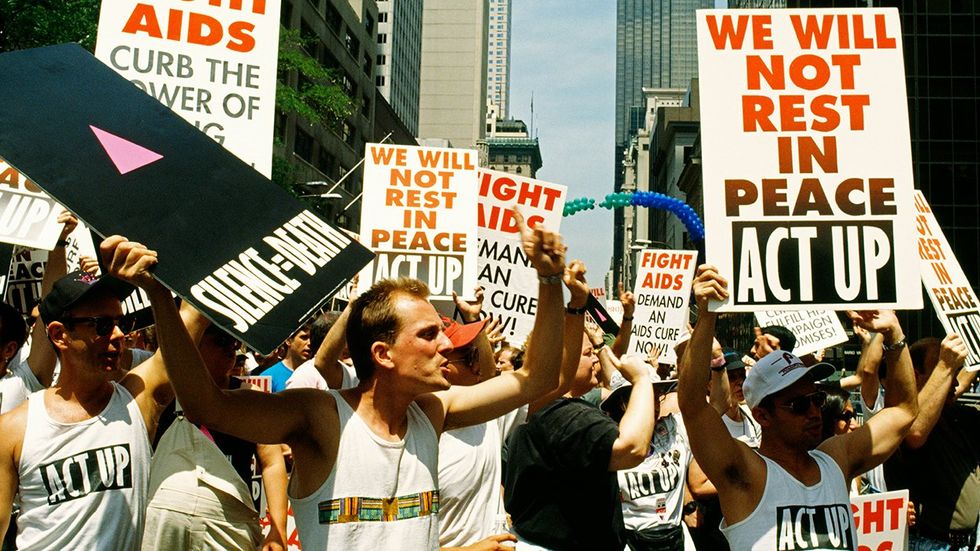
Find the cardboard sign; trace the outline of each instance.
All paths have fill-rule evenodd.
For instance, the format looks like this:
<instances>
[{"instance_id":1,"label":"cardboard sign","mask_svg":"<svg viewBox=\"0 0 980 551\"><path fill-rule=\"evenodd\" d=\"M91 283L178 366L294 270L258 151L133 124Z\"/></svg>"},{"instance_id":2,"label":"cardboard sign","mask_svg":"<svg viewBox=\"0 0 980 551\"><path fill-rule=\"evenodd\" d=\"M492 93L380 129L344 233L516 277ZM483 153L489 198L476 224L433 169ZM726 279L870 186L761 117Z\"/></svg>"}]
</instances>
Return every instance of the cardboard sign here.
<instances>
[{"instance_id":1,"label":"cardboard sign","mask_svg":"<svg viewBox=\"0 0 980 551\"><path fill-rule=\"evenodd\" d=\"M908 531L907 522L908 490L901 490L882 493L857 496L851 498L851 507L857 531L858 551L899 551L907 548Z\"/></svg>"},{"instance_id":2,"label":"cardboard sign","mask_svg":"<svg viewBox=\"0 0 980 551\"><path fill-rule=\"evenodd\" d=\"M41 297L41 282L47 265L48 251L23 247L15 247L10 265L8 284L4 295L5 301L26 317L30 315L31 310ZM75 229L67 238L68 243L65 247L67 273L80 269L80 256L99 258L89 229L84 223L79 222Z\"/></svg>"},{"instance_id":3,"label":"cardboard sign","mask_svg":"<svg viewBox=\"0 0 980 551\"><path fill-rule=\"evenodd\" d=\"M931 301L938 318L947 332L958 334L967 346L968 356L963 365L968 371L980 370L980 303L923 194L916 189L914 197L916 212L915 216L916 248L920 261L921 281Z\"/></svg>"},{"instance_id":4,"label":"cardboard sign","mask_svg":"<svg viewBox=\"0 0 980 551\"><path fill-rule=\"evenodd\" d=\"M659 358L659 363L675 364L677 360L674 345L687 325L689 318L688 304L698 253L694 251L652 250L642 250L637 253L637 277L633 290L636 300L629 353L647 355L652 358Z\"/></svg>"},{"instance_id":5,"label":"cardboard sign","mask_svg":"<svg viewBox=\"0 0 980 551\"><path fill-rule=\"evenodd\" d=\"M614 322L620 325L622 324L624 314L624 310L622 302L618 300L607 300L605 306L607 311Z\"/></svg>"},{"instance_id":6,"label":"cardboard sign","mask_svg":"<svg viewBox=\"0 0 980 551\"><path fill-rule=\"evenodd\" d=\"M51 250L55 245L61 230L61 225L56 221L63 208L51 199L33 182L0 158L0 242Z\"/></svg>"},{"instance_id":7,"label":"cardboard sign","mask_svg":"<svg viewBox=\"0 0 980 551\"><path fill-rule=\"evenodd\" d=\"M587 321L589 318L602 329L603 333L607 334L618 335L620 328L619 324L614 320L612 316L599 301L595 296L590 294L587 299L586 307Z\"/></svg>"},{"instance_id":8,"label":"cardboard sign","mask_svg":"<svg viewBox=\"0 0 980 551\"><path fill-rule=\"evenodd\" d=\"M757 311L755 315L761 328L771 325L778 325L788 328L798 340L793 352L796 356L801 356L848 341L844 328L835 312L827 310L801 310L797 311Z\"/></svg>"},{"instance_id":9,"label":"cardboard sign","mask_svg":"<svg viewBox=\"0 0 980 551\"><path fill-rule=\"evenodd\" d=\"M372 255L235 156L76 45L64 45L0 54L0 71L6 79L0 90L0 129L0 155L102 235L121 234L159 252L159 262L153 273L159 280L237 338L264 354L272 351L356 273Z\"/></svg>"},{"instance_id":10,"label":"cardboard sign","mask_svg":"<svg viewBox=\"0 0 980 551\"><path fill-rule=\"evenodd\" d=\"M239 377L243 382L243 383L252 385L262 392L271 393L272 383L272 377L264 375L252 375L244 377Z\"/></svg>"},{"instance_id":11,"label":"cardboard sign","mask_svg":"<svg viewBox=\"0 0 980 551\"><path fill-rule=\"evenodd\" d=\"M529 263L522 248L519 231L511 209L518 205L529 227L538 223L552 231L559 231L567 187L538 180L481 168L479 172L478 235L478 284L484 288L483 310L491 316L501 320L503 334L509 343L523 343L532 330L537 307L538 281L536 270Z\"/></svg>"},{"instance_id":12,"label":"cardboard sign","mask_svg":"<svg viewBox=\"0 0 980 551\"><path fill-rule=\"evenodd\" d=\"M697 15L704 200L707 259L730 281L728 302L711 304L711 310L748 312L767 309L834 309L921 308L921 293L916 287L917 261L914 250L907 246L913 239L912 169L900 22L897 10L893 9L777 10L699 10Z\"/></svg>"},{"instance_id":13,"label":"cardboard sign","mask_svg":"<svg viewBox=\"0 0 980 551\"><path fill-rule=\"evenodd\" d=\"M149 95L155 98L267 177L271 176L280 9L279 1L253 0L226 2L189 2L185 0L157 0L150 2L135 0L103 0L100 13L96 57Z\"/></svg>"},{"instance_id":14,"label":"cardboard sign","mask_svg":"<svg viewBox=\"0 0 980 551\"><path fill-rule=\"evenodd\" d=\"M360 242L376 253L376 258L359 274L358 289L367 289L377 280L405 276L419 279L429 286L431 301L447 301L452 305L452 290L460 296L472 296L477 280L477 229L474 219L477 213L477 152L473 150L408 146L366 143Z\"/></svg>"}]
</instances>

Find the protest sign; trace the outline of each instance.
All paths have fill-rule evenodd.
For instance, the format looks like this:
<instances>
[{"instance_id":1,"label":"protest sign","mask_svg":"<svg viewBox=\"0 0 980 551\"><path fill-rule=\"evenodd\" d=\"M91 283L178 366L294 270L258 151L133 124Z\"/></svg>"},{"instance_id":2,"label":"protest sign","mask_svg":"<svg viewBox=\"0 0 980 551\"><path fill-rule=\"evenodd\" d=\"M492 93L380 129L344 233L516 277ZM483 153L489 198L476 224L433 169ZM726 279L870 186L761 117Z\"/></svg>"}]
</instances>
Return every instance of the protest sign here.
<instances>
[{"instance_id":1,"label":"protest sign","mask_svg":"<svg viewBox=\"0 0 980 551\"><path fill-rule=\"evenodd\" d=\"M9 278L10 269L12 262L14 245L6 244L0 244L0 297L5 296Z\"/></svg>"},{"instance_id":2,"label":"protest sign","mask_svg":"<svg viewBox=\"0 0 980 551\"><path fill-rule=\"evenodd\" d=\"M606 293L604 287L590 287L590 293L604 306L606 306Z\"/></svg>"},{"instance_id":3,"label":"protest sign","mask_svg":"<svg viewBox=\"0 0 980 551\"><path fill-rule=\"evenodd\" d=\"M907 522L908 490L901 490L882 493L856 496L851 498L851 508L857 531L857 551L899 551L907 548L908 529Z\"/></svg>"},{"instance_id":4,"label":"protest sign","mask_svg":"<svg viewBox=\"0 0 980 551\"><path fill-rule=\"evenodd\" d=\"M54 247L62 227L56 220L62 210L61 206L51 199L33 182L0 158L0 242L49 250Z\"/></svg>"},{"instance_id":5,"label":"protest sign","mask_svg":"<svg viewBox=\"0 0 980 551\"><path fill-rule=\"evenodd\" d=\"M538 180L481 168L479 172L478 227L478 284L485 289L483 310L493 317L501 320L502 333L509 342L523 343L532 330L537 306L538 281L537 272L530 264L523 251L520 234L512 210L517 204L529 228L537 223L552 231L559 231L567 187Z\"/></svg>"},{"instance_id":6,"label":"protest sign","mask_svg":"<svg viewBox=\"0 0 980 551\"><path fill-rule=\"evenodd\" d=\"M798 311L757 311L755 314L760 327L779 325L788 328L798 340L793 352L796 356L801 356L848 341L848 337L836 313L829 310L800 310Z\"/></svg>"},{"instance_id":7,"label":"protest sign","mask_svg":"<svg viewBox=\"0 0 980 551\"><path fill-rule=\"evenodd\" d=\"M155 98L267 177L271 175L278 48L280 2L262 0L191 2L184 0L102 0L95 56L149 95Z\"/></svg>"},{"instance_id":8,"label":"protest sign","mask_svg":"<svg viewBox=\"0 0 980 551\"><path fill-rule=\"evenodd\" d=\"M13 257L11 261L7 288L4 295L5 301L26 317L30 315L31 310L41 297L41 281L47 265L48 251L18 246L13 248ZM67 272L79 270L81 256L99 258L89 229L84 223L80 222L66 240L65 251Z\"/></svg>"},{"instance_id":9,"label":"protest sign","mask_svg":"<svg viewBox=\"0 0 980 551\"><path fill-rule=\"evenodd\" d=\"M620 327L610 314L594 295L590 294L587 298L586 308L587 320L591 321L597 324L605 334L618 335Z\"/></svg>"},{"instance_id":10,"label":"protest sign","mask_svg":"<svg viewBox=\"0 0 980 551\"><path fill-rule=\"evenodd\" d=\"M677 360L674 345L687 325L689 318L688 304L698 253L694 251L652 250L642 250L637 253L637 276L633 291L636 301L633 319L629 353L645 354L652 358L659 358L660 363L674 364Z\"/></svg>"},{"instance_id":11,"label":"protest sign","mask_svg":"<svg viewBox=\"0 0 980 551\"><path fill-rule=\"evenodd\" d=\"M607 300L605 305L608 313L614 322L620 325L622 324L624 313L624 309L621 301L617 300Z\"/></svg>"},{"instance_id":12,"label":"protest sign","mask_svg":"<svg viewBox=\"0 0 980 551\"><path fill-rule=\"evenodd\" d=\"M371 257L371 253L303 207L301 203L192 126L76 45L62 45L0 54L0 71L6 79L0 90L0 129L0 154L101 235L123 235L159 252L154 276L228 332L264 354L272 351L309 317Z\"/></svg>"},{"instance_id":13,"label":"protest sign","mask_svg":"<svg viewBox=\"0 0 980 551\"><path fill-rule=\"evenodd\" d=\"M921 192L916 190L914 196L916 213L915 218L916 248L920 261L921 281L931 301L937 316L947 333L956 333L962 338L969 353L963 365L970 371L980 370L980 303L934 215L930 206Z\"/></svg>"},{"instance_id":14,"label":"protest sign","mask_svg":"<svg viewBox=\"0 0 980 551\"><path fill-rule=\"evenodd\" d=\"M477 225L473 223L477 212L477 152L473 150L379 144L367 144L364 171L360 242L378 254L360 273L358 289L367 289L377 280L406 276L419 279L429 286L431 301L452 301L453 290L460 296L472 296L477 283Z\"/></svg>"},{"instance_id":15,"label":"protest sign","mask_svg":"<svg viewBox=\"0 0 980 551\"><path fill-rule=\"evenodd\" d=\"M710 304L711 310L748 312L766 309L833 309L922 308L921 294L916 287L917 259L908 244L913 240L912 168L900 22L896 8L815 10L699 10L697 17L706 258L730 281L728 301Z\"/></svg>"}]
</instances>

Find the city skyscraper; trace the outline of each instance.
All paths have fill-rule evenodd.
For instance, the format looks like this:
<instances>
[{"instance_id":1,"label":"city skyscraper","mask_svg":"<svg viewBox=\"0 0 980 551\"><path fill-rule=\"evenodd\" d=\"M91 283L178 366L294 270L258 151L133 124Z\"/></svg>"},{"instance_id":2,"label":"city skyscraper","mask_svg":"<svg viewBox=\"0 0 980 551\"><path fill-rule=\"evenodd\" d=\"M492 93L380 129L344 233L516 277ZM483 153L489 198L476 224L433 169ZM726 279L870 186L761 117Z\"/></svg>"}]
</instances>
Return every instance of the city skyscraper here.
<instances>
[{"instance_id":1,"label":"city skyscraper","mask_svg":"<svg viewBox=\"0 0 980 551\"><path fill-rule=\"evenodd\" d=\"M621 191L623 181L623 156L633 135L643 126L646 119L646 100L642 88L688 88L691 79L697 76L697 47L695 9L714 8L715 0L617 0L616 115L615 140L614 191ZM624 215L622 209L615 209L614 214L613 281L619 283L622 273L623 253L628 244L624 244Z\"/></svg>"},{"instance_id":2,"label":"city skyscraper","mask_svg":"<svg viewBox=\"0 0 980 551\"><path fill-rule=\"evenodd\" d=\"M496 107L497 118L505 119L509 118L509 107L511 44L511 0L490 0L489 9L488 34L487 102Z\"/></svg>"},{"instance_id":3,"label":"city skyscraper","mask_svg":"<svg viewBox=\"0 0 980 551\"><path fill-rule=\"evenodd\" d=\"M424 5L420 83L419 138L448 139L453 147L473 147L485 134L486 117L488 0L425 0Z\"/></svg>"},{"instance_id":4,"label":"city skyscraper","mask_svg":"<svg viewBox=\"0 0 980 551\"><path fill-rule=\"evenodd\" d=\"M399 117L413 134L418 134L423 10L422 0L378 0L378 24L376 65L375 78L377 87Z\"/></svg>"}]
</instances>

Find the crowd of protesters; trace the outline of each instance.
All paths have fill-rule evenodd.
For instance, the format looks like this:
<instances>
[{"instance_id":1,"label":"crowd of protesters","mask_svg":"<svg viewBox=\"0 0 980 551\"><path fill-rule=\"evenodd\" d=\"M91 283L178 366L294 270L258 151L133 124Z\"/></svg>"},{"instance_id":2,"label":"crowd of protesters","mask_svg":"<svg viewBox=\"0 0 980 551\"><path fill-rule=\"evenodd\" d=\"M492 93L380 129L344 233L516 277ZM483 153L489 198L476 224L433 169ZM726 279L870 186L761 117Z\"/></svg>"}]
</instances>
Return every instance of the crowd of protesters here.
<instances>
[{"instance_id":1,"label":"crowd of protesters","mask_svg":"<svg viewBox=\"0 0 980 551\"><path fill-rule=\"evenodd\" d=\"M323 313L291 336L274 355L243 357L243 345L187 304L176 305L170 291L153 277L153 267L169 260L121 236L108 237L100 246L103 275L94 261L69 274L62 245L49 254L33 328L10 306L0 305L0 528L6 549L286 549L291 510L303 549L591 549L740 550L859 549L850 503L851 495L909 489L910 549L975 550L980 501L980 409L957 399L974 384L975 373L962 369L968 350L958 335L913 339L890 310L847 313L863 346L855 374L837 379L834 367L813 354L794 356L795 336L783 326L760 327L751 350L732 350L707 302L727 299L728 281L709 264L698 268L692 290L698 319L677 345L677 365L627 354L635 297L620 289L624 317L618 335L607 335L586 320L586 266L568 258L558 234L522 225L522 246L539 279L534 327L526 342L505 342L499 323L482 313L482 289L471 302L455 297L457 320L441 316L429 302L426 285L413 279L381 280L351 300L343 311ZM137 286L150 298L154 319L151 339L137 338L121 303ZM266 509L259 512L252 500L253 461L261 473ZM261 392L239 376L270 375L272 392ZM77 222L64 213L62 242Z\"/></svg>"}]
</instances>

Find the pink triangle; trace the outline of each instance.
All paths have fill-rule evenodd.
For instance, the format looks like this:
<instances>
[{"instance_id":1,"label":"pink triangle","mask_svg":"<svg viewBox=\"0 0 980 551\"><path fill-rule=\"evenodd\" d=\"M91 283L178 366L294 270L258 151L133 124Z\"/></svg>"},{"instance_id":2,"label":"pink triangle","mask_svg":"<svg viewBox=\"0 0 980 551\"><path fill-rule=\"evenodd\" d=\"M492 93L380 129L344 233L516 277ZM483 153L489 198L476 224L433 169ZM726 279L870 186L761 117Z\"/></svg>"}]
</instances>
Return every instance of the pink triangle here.
<instances>
[{"instance_id":1,"label":"pink triangle","mask_svg":"<svg viewBox=\"0 0 980 551\"><path fill-rule=\"evenodd\" d=\"M96 127L89 125L102 146L119 172L123 175L161 159L163 156L153 151Z\"/></svg>"}]
</instances>

